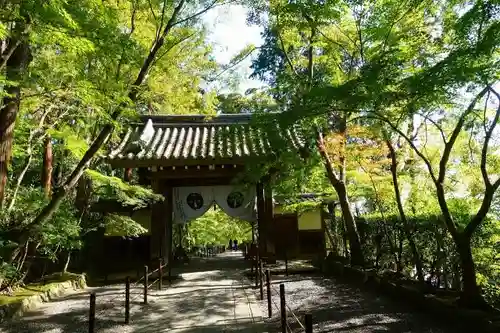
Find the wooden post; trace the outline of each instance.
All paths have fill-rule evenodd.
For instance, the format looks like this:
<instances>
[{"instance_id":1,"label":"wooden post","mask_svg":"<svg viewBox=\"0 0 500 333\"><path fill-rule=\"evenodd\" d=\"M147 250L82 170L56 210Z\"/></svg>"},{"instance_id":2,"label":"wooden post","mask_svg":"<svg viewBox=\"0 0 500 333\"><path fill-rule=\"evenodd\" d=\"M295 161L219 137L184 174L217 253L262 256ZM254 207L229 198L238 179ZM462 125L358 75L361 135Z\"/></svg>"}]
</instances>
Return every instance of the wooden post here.
<instances>
[{"instance_id":1,"label":"wooden post","mask_svg":"<svg viewBox=\"0 0 500 333\"><path fill-rule=\"evenodd\" d=\"M313 332L312 325L312 315L310 314L305 314L305 333L311 333Z\"/></svg>"},{"instance_id":2,"label":"wooden post","mask_svg":"<svg viewBox=\"0 0 500 333\"><path fill-rule=\"evenodd\" d=\"M271 318L272 316L272 298L270 282L271 282L271 274L269 269L266 269L266 285L267 293L268 311L268 317Z\"/></svg>"},{"instance_id":3,"label":"wooden post","mask_svg":"<svg viewBox=\"0 0 500 333\"><path fill-rule=\"evenodd\" d=\"M148 297L148 267L146 264L144 267L144 281L143 298L144 304L147 304L148 302L147 295Z\"/></svg>"},{"instance_id":4,"label":"wooden post","mask_svg":"<svg viewBox=\"0 0 500 333\"><path fill-rule=\"evenodd\" d=\"M96 300L96 296L95 292L93 292L90 294L90 298L89 317L89 333L94 333L95 331L95 316Z\"/></svg>"},{"instance_id":5,"label":"wooden post","mask_svg":"<svg viewBox=\"0 0 500 333\"><path fill-rule=\"evenodd\" d=\"M287 319L286 309L285 296L285 288L284 284L280 284L280 298L281 318L281 323L282 333L287 333L286 327Z\"/></svg>"},{"instance_id":6,"label":"wooden post","mask_svg":"<svg viewBox=\"0 0 500 333\"><path fill-rule=\"evenodd\" d=\"M165 203L166 207L165 211L166 215L166 243L167 261L168 277L169 283L171 283L172 275L171 270L173 266L173 234L172 230L173 226L173 186L167 186L165 190Z\"/></svg>"},{"instance_id":7,"label":"wooden post","mask_svg":"<svg viewBox=\"0 0 500 333\"><path fill-rule=\"evenodd\" d=\"M163 264L163 260L160 260L159 267L159 280L158 289L161 290L162 290L163 273L163 269L162 264Z\"/></svg>"},{"instance_id":8,"label":"wooden post","mask_svg":"<svg viewBox=\"0 0 500 333\"><path fill-rule=\"evenodd\" d=\"M255 273L255 286L257 289L258 285L258 266L259 258L257 257L255 261L254 259Z\"/></svg>"},{"instance_id":9,"label":"wooden post","mask_svg":"<svg viewBox=\"0 0 500 333\"><path fill-rule=\"evenodd\" d=\"M259 274L259 278L260 294L260 300L263 300L263 275L263 263L264 262L260 261L258 273Z\"/></svg>"},{"instance_id":10,"label":"wooden post","mask_svg":"<svg viewBox=\"0 0 500 333\"><path fill-rule=\"evenodd\" d=\"M251 271L252 276L254 272L254 261L253 257L248 258L250 259Z\"/></svg>"},{"instance_id":11,"label":"wooden post","mask_svg":"<svg viewBox=\"0 0 500 333\"><path fill-rule=\"evenodd\" d=\"M130 318L130 278L128 275L126 278L125 303L125 324L129 324Z\"/></svg>"},{"instance_id":12,"label":"wooden post","mask_svg":"<svg viewBox=\"0 0 500 333\"><path fill-rule=\"evenodd\" d=\"M172 266L170 262L169 262L167 267L168 273L168 279L170 285L172 281L172 269L171 271Z\"/></svg>"},{"instance_id":13,"label":"wooden post","mask_svg":"<svg viewBox=\"0 0 500 333\"><path fill-rule=\"evenodd\" d=\"M259 256L264 256L267 251L267 237L268 237L267 233L265 219L266 221L265 210L265 206L264 187L263 183L259 182L256 187L257 207L257 217L258 237L257 239Z\"/></svg>"}]
</instances>

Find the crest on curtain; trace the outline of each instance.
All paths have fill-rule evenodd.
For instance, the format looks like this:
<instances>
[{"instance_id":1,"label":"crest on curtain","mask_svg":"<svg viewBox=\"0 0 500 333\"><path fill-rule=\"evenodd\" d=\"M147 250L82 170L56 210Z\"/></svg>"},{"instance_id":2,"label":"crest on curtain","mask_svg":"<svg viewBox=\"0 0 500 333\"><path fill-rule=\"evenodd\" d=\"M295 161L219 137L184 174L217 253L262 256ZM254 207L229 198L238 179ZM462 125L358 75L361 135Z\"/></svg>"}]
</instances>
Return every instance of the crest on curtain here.
<instances>
[{"instance_id":1,"label":"crest on curtain","mask_svg":"<svg viewBox=\"0 0 500 333\"><path fill-rule=\"evenodd\" d=\"M180 223L184 224L201 216L209 210L215 202L228 216L252 222L256 220L256 213L255 209L256 195L254 186L246 188L242 186L228 185L226 186L206 186L184 187L177 187L173 189L174 223Z\"/></svg>"}]
</instances>

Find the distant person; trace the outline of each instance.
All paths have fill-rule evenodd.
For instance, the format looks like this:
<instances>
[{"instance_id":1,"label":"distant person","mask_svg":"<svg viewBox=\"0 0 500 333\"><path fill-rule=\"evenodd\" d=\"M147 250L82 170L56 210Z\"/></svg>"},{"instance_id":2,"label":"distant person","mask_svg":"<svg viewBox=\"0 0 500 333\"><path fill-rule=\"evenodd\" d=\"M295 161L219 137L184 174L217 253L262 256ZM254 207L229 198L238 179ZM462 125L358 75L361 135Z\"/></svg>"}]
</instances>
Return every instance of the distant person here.
<instances>
[{"instance_id":1,"label":"distant person","mask_svg":"<svg viewBox=\"0 0 500 333\"><path fill-rule=\"evenodd\" d=\"M233 249L233 242L231 238L229 241L229 245L228 249L231 249L229 250Z\"/></svg>"},{"instance_id":2,"label":"distant person","mask_svg":"<svg viewBox=\"0 0 500 333\"><path fill-rule=\"evenodd\" d=\"M235 251L238 250L238 241L236 240L234 240L234 249Z\"/></svg>"}]
</instances>

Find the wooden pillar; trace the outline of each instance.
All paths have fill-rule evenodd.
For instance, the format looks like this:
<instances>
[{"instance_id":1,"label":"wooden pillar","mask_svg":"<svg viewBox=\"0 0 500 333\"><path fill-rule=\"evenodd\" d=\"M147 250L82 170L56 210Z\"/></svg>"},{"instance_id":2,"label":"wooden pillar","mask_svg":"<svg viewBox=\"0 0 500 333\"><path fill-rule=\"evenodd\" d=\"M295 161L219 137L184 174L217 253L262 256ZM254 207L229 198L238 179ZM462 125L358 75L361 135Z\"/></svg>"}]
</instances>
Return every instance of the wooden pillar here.
<instances>
[{"instance_id":1,"label":"wooden pillar","mask_svg":"<svg viewBox=\"0 0 500 333\"><path fill-rule=\"evenodd\" d=\"M273 205L272 188L270 182L266 181L264 185L264 209L265 219L266 241L266 254L269 263L275 263L276 259L276 253L274 241L274 220Z\"/></svg>"},{"instance_id":2,"label":"wooden pillar","mask_svg":"<svg viewBox=\"0 0 500 333\"><path fill-rule=\"evenodd\" d=\"M134 169L130 168L126 168L124 171L124 176L123 178L125 182L130 182L132 179L132 170Z\"/></svg>"},{"instance_id":3,"label":"wooden pillar","mask_svg":"<svg viewBox=\"0 0 500 333\"><path fill-rule=\"evenodd\" d=\"M150 260L155 261L166 258L168 253L168 240L167 227L170 223L170 231L172 222L171 214L172 210L172 202L171 191L164 187L160 180L154 179L153 178L152 183L153 190L157 193L164 195L165 199L166 200L155 203L152 207L150 226ZM171 233L170 238L171 240Z\"/></svg>"},{"instance_id":4,"label":"wooden pillar","mask_svg":"<svg viewBox=\"0 0 500 333\"><path fill-rule=\"evenodd\" d=\"M165 223L164 227L165 243L164 262L169 264L169 277L170 279L170 271L172 266L173 256L173 237L172 239L173 233L173 190L172 186L166 186L163 194L165 198Z\"/></svg>"},{"instance_id":5,"label":"wooden pillar","mask_svg":"<svg viewBox=\"0 0 500 333\"><path fill-rule=\"evenodd\" d=\"M183 226L182 224L178 224L178 243L180 248L182 248L183 231Z\"/></svg>"},{"instance_id":6,"label":"wooden pillar","mask_svg":"<svg viewBox=\"0 0 500 333\"><path fill-rule=\"evenodd\" d=\"M251 225L252 239L252 243L255 243L256 241L255 228L256 226L254 221Z\"/></svg>"},{"instance_id":7,"label":"wooden pillar","mask_svg":"<svg viewBox=\"0 0 500 333\"><path fill-rule=\"evenodd\" d=\"M151 206L150 227L150 261L154 261L160 258L161 239L162 221L164 202L158 202ZM152 183L152 188L155 193L161 193L161 185L159 180L153 178Z\"/></svg>"},{"instance_id":8,"label":"wooden pillar","mask_svg":"<svg viewBox=\"0 0 500 333\"><path fill-rule=\"evenodd\" d=\"M263 257L267 251L267 244L266 240L267 236L265 220L266 220L265 209L264 187L262 182L259 182L256 187L257 205L257 217L258 237L259 257Z\"/></svg>"}]
</instances>

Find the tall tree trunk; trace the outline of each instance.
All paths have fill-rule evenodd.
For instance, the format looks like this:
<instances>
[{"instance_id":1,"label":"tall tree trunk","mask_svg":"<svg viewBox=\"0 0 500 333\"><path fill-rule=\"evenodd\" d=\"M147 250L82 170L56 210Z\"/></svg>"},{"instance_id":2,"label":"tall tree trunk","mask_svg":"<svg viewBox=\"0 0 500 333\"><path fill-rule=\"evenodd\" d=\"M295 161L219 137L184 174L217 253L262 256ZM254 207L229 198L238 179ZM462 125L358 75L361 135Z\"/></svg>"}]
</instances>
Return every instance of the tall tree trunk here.
<instances>
[{"instance_id":1,"label":"tall tree trunk","mask_svg":"<svg viewBox=\"0 0 500 333\"><path fill-rule=\"evenodd\" d=\"M401 195L399 187L399 181L397 175L397 159L395 151L393 146L389 139L386 139L386 144L388 148L391 161L391 167L390 167L392 178L395 196L396 201L398 210L403 226L404 233L408 241L412 255L413 261L416 268L418 281L424 282L423 266L421 258L416 245L414 241L409 223L406 216L402 202Z\"/></svg>"},{"instance_id":2,"label":"tall tree trunk","mask_svg":"<svg viewBox=\"0 0 500 333\"><path fill-rule=\"evenodd\" d=\"M335 189L339 197L339 201L344 221L347 231L349 242L350 256L352 266L364 266L364 261L359 234L356 225L354 217L351 210L345 186L345 184L339 184Z\"/></svg>"},{"instance_id":3,"label":"tall tree trunk","mask_svg":"<svg viewBox=\"0 0 500 333\"><path fill-rule=\"evenodd\" d=\"M63 268L62 269L61 274L63 275L67 273L67 269L68 269L71 257L71 251L69 250L67 250L65 254L66 254L66 256Z\"/></svg>"},{"instance_id":4,"label":"tall tree trunk","mask_svg":"<svg viewBox=\"0 0 500 333\"><path fill-rule=\"evenodd\" d=\"M472 254L471 245L471 240L464 235L460 235L460 241L456 244L460 259L462 274L462 294L460 300L461 305L467 307L487 310L491 309L486 302L481 294L481 290L477 283L476 276L476 269Z\"/></svg>"},{"instance_id":5,"label":"tall tree trunk","mask_svg":"<svg viewBox=\"0 0 500 333\"><path fill-rule=\"evenodd\" d=\"M42 184L46 198L50 198L51 193L52 189L52 179L53 161L52 138L48 135L44 142L43 168L42 173Z\"/></svg>"},{"instance_id":6,"label":"tall tree trunk","mask_svg":"<svg viewBox=\"0 0 500 333\"><path fill-rule=\"evenodd\" d=\"M56 189L63 185L64 177L64 161L68 155L69 154L67 149L63 149L57 154L56 155L56 164L55 169L53 175L53 188ZM61 147L64 147L64 141L61 141L57 144Z\"/></svg>"},{"instance_id":7,"label":"tall tree trunk","mask_svg":"<svg viewBox=\"0 0 500 333\"><path fill-rule=\"evenodd\" d=\"M350 205L345 184L343 181L341 181L334 171L332 162L326 150L322 134L318 130L318 147L323 160L327 175L339 198L339 203L349 240L349 244L351 265L356 266L364 266L364 259L359 235L355 221Z\"/></svg>"},{"instance_id":8,"label":"tall tree trunk","mask_svg":"<svg viewBox=\"0 0 500 333\"><path fill-rule=\"evenodd\" d=\"M330 217L330 221L329 225L325 225L325 229L327 234L327 236L331 244L331 249L335 256L339 256L339 246L336 231L335 210L335 204L331 203L327 205L327 207Z\"/></svg>"},{"instance_id":9,"label":"tall tree trunk","mask_svg":"<svg viewBox=\"0 0 500 333\"><path fill-rule=\"evenodd\" d=\"M6 95L3 99L2 107L0 110L0 207L2 207L5 195L5 191L8 178L8 168L12 153L13 138L15 123L19 109L21 88L19 84L6 86L5 91ZM14 43L19 43L6 63L6 80L18 83L22 78L32 58L27 42L20 42L14 38L9 41L9 44Z\"/></svg>"}]
</instances>

